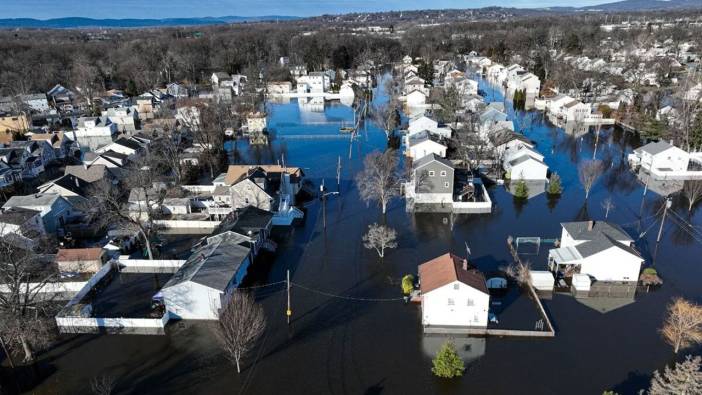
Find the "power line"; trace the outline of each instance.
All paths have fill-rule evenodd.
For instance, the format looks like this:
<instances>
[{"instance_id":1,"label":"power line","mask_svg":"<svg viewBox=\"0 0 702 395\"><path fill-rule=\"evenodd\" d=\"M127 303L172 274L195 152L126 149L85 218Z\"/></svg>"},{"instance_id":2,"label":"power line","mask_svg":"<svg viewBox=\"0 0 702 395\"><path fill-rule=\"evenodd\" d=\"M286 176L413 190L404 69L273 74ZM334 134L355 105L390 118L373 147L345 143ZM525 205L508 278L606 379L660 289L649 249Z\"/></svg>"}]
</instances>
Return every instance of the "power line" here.
<instances>
[{"instance_id":1,"label":"power line","mask_svg":"<svg viewBox=\"0 0 702 395\"><path fill-rule=\"evenodd\" d=\"M322 295L339 299L349 300L353 301L372 302L391 302L404 301L404 297L392 298L371 298L355 297L336 294L320 290L307 287L297 283L291 282L291 286L292 285L305 290Z\"/></svg>"}]
</instances>

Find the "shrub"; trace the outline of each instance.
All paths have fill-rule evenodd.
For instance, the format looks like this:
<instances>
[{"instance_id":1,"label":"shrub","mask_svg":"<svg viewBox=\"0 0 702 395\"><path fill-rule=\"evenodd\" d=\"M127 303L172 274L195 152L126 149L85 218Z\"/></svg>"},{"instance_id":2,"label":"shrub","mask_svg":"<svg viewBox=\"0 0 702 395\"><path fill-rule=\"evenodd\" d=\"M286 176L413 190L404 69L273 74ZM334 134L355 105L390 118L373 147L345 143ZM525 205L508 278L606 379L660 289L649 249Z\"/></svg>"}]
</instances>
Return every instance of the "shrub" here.
<instances>
[{"instance_id":1,"label":"shrub","mask_svg":"<svg viewBox=\"0 0 702 395\"><path fill-rule=\"evenodd\" d=\"M404 295L409 295L414 289L414 276L410 274L406 274L402 279L401 286L402 286L402 290Z\"/></svg>"}]
</instances>

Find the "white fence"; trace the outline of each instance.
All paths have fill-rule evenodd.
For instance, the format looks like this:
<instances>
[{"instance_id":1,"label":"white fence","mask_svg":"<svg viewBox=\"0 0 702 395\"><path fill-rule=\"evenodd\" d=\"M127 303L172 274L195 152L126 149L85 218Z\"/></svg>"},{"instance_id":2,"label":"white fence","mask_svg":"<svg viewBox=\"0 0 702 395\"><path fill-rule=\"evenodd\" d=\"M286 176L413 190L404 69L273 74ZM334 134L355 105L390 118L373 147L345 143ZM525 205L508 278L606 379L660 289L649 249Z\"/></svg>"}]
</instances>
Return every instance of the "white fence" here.
<instances>
[{"instance_id":1,"label":"white fence","mask_svg":"<svg viewBox=\"0 0 702 395\"><path fill-rule=\"evenodd\" d=\"M36 295L33 297L43 300L69 300L85 286L86 282L64 282L36 283L25 283L20 286L23 291L29 289L29 294ZM12 292L11 288L5 284L0 284L0 294L7 294Z\"/></svg>"},{"instance_id":2,"label":"white fence","mask_svg":"<svg viewBox=\"0 0 702 395\"><path fill-rule=\"evenodd\" d=\"M67 317L56 317L57 325L61 333L83 334L98 333L127 334L165 334L165 327L169 320L169 313L167 312L160 318L121 318Z\"/></svg>"},{"instance_id":3,"label":"white fence","mask_svg":"<svg viewBox=\"0 0 702 395\"><path fill-rule=\"evenodd\" d=\"M487 213L491 213L492 209L492 202L486 189L484 185L481 185L482 191L482 195L485 201L481 202L453 202L453 213L465 213L474 214Z\"/></svg>"},{"instance_id":4,"label":"white fence","mask_svg":"<svg viewBox=\"0 0 702 395\"><path fill-rule=\"evenodd\" d=\"M190 192L197 193L210 193L214 192L215 186L216 185L182 185L181 188Z\"/></svg>"},{"instance_id":5,"label":"white fence","mask_svg":"<svg viewBox=\"0 0 702 395\"><path fill-rule=\"evenodd\" d=\"M120 267L119 271L126 273L175 273L187 261L183 260L154 260L132 259L117 260Z\"/></svg>"},{"instance_id":6,"label":"white fence","mask_svg":"<svg viewBox=\"0 0 702 395\"><path fill-rule=\"evenodd\" d=\"M222 221L208 221L186 220L154 220L154 224L167 229L205 229L214 230Z\"/></svg>"}]
</instances>

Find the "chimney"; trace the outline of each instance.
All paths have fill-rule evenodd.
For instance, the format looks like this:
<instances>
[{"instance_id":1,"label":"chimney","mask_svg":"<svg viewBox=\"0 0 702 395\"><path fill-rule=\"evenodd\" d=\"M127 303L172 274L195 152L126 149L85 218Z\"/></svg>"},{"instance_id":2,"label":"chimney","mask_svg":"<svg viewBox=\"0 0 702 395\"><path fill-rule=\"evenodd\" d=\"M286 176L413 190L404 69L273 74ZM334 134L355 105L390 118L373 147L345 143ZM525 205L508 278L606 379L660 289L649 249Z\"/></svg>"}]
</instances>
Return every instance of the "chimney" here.
<instances>
[{"instance_id":1,"label":"chimney","mask_svg":"<svg viewBox=\"0 0 702 395\"><path fill-rule=\"evenodd\" d=\"M589 222L588 220L588 231L592 231L594 226L594 221L590 220Z\"/></svg>"},{"instance_id":2,"label":"chimney","mask_svg":"<svg viewBox=\"0 0 702 395\"><path fill-rule=\"evenodd\" d=\"M468 269L468 261L467 259L463 259L462 264L462 268L467 271Z\"/></svg>"}]
</instances>

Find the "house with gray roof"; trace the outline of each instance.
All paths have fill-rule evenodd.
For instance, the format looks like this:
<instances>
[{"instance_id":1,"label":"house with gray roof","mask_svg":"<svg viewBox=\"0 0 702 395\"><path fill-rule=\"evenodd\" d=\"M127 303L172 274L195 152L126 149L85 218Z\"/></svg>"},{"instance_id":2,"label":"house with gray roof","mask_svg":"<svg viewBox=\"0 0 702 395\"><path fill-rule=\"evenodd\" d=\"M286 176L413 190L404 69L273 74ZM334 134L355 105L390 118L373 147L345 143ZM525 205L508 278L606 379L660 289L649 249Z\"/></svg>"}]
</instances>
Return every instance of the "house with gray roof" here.
<instances>
[{"instance_id":1,"label":"house with gray roof","mask_svg":"<svg viewBox=\"0 0 702 395\"><path fill-rule=\"evenodd\" d=\"M243 245L243 238L236 236L211 237L206 244L196 248L186 262L171 278L164 286L160 292L167 310L172 318L184 319L217 320L221 308L228 300L234 290L241 284L252 261L251 249Z\"/></svg>"},{"instance_id":2,"label":"house with gray roof","mask_svg":"<svg viewBox=\"0 0 702 395\"><path fill-rule=\"evenodd\" d=\"M655 173L664 172L684 172L688 170L690 159L689 153L664 141L659 141L647 144L634 150L628 157L630 165L635 168L641 168L648 172L655 170Z\"/></svg>"},{"instance_id":3,"label":"house with gray roof","mask_svg":"<svg viewBox=\"0 0 702 395\"><path fill-rule=\"evenodd\" d=\"M80 212L76 209L64 198L60 195L55 193L39 193L35 194L22 196L17 195L13 196L2 206L3 212L12 209L20 208L38 211L43 221L44 227L47 233L54 233L62 231L64 225L74 218L80 216Z\"/></svg>"},{"instance_id":4,"label":"house with gray roof","mask_svg":"<svg viewBox=\"0 0 702 395\"><path fill-rule=\"evenodd\" d=\"M562 233L559 247L549 250L549 268L559 276L570 278L576 275L588 275L591 281L610 282L637 282L641 268L644 260L634 246L634 240L619 225L602 221L562 222Z\"/></svg>"}]
</instances>

